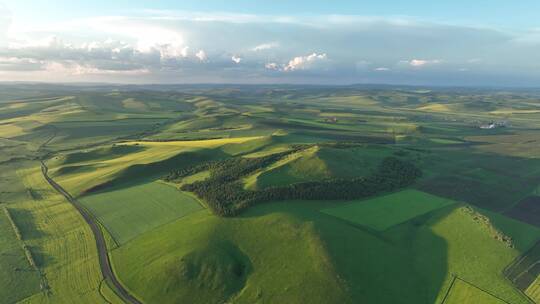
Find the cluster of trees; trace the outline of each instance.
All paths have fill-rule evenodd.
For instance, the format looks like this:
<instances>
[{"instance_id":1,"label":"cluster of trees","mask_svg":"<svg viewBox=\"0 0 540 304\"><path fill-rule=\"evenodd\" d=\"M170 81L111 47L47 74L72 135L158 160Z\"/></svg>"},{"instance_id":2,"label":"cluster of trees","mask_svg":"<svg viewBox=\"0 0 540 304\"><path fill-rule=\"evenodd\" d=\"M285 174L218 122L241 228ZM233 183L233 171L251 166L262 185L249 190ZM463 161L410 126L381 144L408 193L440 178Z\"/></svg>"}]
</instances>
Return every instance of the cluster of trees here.
<instances>
[{"instance_id":1,"label":"cluster of trees","mask_svg":"<svg viewBox=\"0 0 540 304\"><path fill-rule=\"evenodd\" d=\"M262 202L284 200L343 200L363 198L383 192L392 191L410 185L421 175L421 171L411 163L392 157L388 157L383 160L374 174L364 177L349 179L331 179L319 181L295 183L286 186L274 187L254 191L244 189L240 179L248 174L265 167L292 152L283 152L259 158L237 158L229 159L219 162L213 162L174 172L168 176L169 180L177 179L204 170L211 170L210 178L190 184L183 185L182 190L192 192L204 200L215 214L222 216L233 216L253 204Z\"/></svg>"},{"instance_id":2,"label":"cluster of trees","mask_svg":"<svg viewBox=\"0 0 540 304\"><path fill-rule=\"evenodd\" d=\"M173 182L188 176L204 171L209 170L211 173L210 179L212 179L216 182L224 183L234 181L255 171L263 168L277 161L286 156L297 152L307 147L305 146L297 146L292 149L284 152L276 153L267 156L256 158L250 158L238 157L217 161L212 161L189 167L184 168L170 172L164 179L166 181Z\"/></svg>"}]
</instances>

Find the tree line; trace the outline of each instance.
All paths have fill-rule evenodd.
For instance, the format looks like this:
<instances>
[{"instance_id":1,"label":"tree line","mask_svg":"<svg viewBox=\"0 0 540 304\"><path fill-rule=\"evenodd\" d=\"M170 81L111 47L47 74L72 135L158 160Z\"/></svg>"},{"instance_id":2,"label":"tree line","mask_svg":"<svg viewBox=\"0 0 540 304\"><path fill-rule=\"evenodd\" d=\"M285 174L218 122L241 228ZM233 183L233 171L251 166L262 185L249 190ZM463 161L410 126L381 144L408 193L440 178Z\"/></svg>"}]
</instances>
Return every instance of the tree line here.
<instances>
[{"instance_id":1,"label":"tree line","mask_svg":"<svg viewBox=\"0 0 540 304\"><path fill-rule=\"evenodd\" d=\"M384 192L393 191L410 185L421 176L421 171L412 163L393 157L384 158L374 173L368 176L349 179L329 179L318 181L296 183L284 186L271 187L260 190L247 190L243 188L241 178L267 166L298 150L294 150L257 158L245 158L239 157L218 161L210 162L171 172L165 179L169 181L174 181L201 171L210 170L210 177L206 180L184 185L180 188L185 191L192 192L205 201L214 213L221 216L234 216L243 210L257 203L284 200L346 200L357 199L371 196Z\"/></svg>"}]
</instances>

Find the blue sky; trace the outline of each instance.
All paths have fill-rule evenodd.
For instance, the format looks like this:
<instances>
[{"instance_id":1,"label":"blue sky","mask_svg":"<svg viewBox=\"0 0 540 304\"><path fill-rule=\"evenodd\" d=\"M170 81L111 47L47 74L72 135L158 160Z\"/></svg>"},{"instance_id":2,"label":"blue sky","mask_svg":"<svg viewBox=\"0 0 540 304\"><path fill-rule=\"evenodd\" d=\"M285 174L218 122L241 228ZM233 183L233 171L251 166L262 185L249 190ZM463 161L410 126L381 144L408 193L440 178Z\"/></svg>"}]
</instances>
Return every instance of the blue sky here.
<instances>
[{"instance_id":1,"label":"blue sky","mask_svg":"<svg viewBox=\"0 0 540 304\"><path fill-rule=\"evenodd\" d=\"M540 80L540 1L478 0L474 1L216 1L53 1L0 0L0 81L19 80L44 81L101 81L135 83L199 83L203 82L282 83L389 83L451 85L487 85L536 86Z\"/></svg>"},{"instance_id":2,"label":"blue sky","mask_svg":"<svg viewBox=\"0 0 540 304\"><path fill-rule=\"evenodd\" d=\"M443 22L470 23L511 27L538 26L538 13L540 9L540 1L532 0L511 1L507 0L474 0L433 1L425 0L399 1L393 0L364 1L352 0L339 1L287 0L270 1L254 0L232 1L207 0L203 1L179 1L169 0L165 1L121 0L109 1L105 0L81 1L57 0L51 6L51 1L41 0L12 0L10 1L1 1L17 14L27 17L42 19L85 17L96 15L115 15L129 13L135 13L139 10L149 9L247 13L258 14L282 14L291 15L314 14L337 14L382 16L389 15L415 16L430 20Z\"/></svg>"}]
</instances>

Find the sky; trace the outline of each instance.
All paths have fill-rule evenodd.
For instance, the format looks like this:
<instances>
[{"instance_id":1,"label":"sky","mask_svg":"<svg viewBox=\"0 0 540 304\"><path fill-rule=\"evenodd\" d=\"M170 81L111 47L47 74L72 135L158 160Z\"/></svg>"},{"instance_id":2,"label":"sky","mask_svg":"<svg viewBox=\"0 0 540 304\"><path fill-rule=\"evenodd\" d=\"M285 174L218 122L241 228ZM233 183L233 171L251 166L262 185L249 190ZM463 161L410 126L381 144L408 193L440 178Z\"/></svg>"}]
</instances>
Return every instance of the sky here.
<instances>
[{"instance_id":1,"label":"sky","mask_svg":"<svg viewBox=\"0 0 540 304\"><path fill-rule=\"evenodd\" d=\"M420 0L398 1L381 0L377 1L256 0L248 1L178 1L108 0L82 1L0 0L0 81L82 82L147 83L235 83L342 84L364 83L462 86L540 86L540 0L478 0L430 1Z\"/></svg>"}]
</instances>

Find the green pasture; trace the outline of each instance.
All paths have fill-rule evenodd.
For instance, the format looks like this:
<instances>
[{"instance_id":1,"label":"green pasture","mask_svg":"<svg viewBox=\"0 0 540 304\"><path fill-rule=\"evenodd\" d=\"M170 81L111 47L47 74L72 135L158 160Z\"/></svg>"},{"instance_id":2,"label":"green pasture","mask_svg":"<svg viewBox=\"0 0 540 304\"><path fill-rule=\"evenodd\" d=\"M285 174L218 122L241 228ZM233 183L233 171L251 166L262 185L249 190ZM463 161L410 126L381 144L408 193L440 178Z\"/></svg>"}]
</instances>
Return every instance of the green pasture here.
<instances>
[{"instance_id":1,"label":"green pasture","mask_svg":"<svg viewBox=\"0 0 540 304\"><path fill-rule=\"evenodd\" d=\"M477 287L459 279L456 279L455 283L449 291L448 296L442 304L507 304L507 302L496 297L482 290Z\"/></svg>"},{"instance_id":2,"label":"green pasture","mask_svg":"<svg viewBox=\"0 0 540 304\"><path fill-rule=\"evenodd\" d=\"M222 303L226 302L243 303L265 302L278 303L348 303L352 301L327 255L324 243L319 237L314 225L286 212L278 212L261 215L248 214L243 217L225 219L214 216L204 209L142 235L113 252L113 261L117 272L124 283L132 290L137 290L143 300L165 303L185 302L196 303ZM150 279L154 284L147 284Z\"/></svg>"},{"instance_id":3,"label":"green pasture","mask_svg":"<svg viewBox=\"0 0 540 304\"><path fill-rule=\"evenodd\" d=\"M245 182L248 187L264 188L274 186L281 186L297 182L301 182L319 180L331 178L349 178L365 176L375 171L378 165L383 158L392 154L393 150L384 147L370 146L366 145L361 147L354 147L343 149L322 146L318 146L314 148L297 153L262 170L247 178Z\"/></svg>"},{"instance_id":4,"label":"green pasture","mask_svg":"<svg viewBox=\"0 0 540 304\"><path fill-rule=\"evenodd\" d=\"M122 280L129 288L139 290L142 299L157 299L164 302L189 299L194 303L220 302L249 303L256 301L268 302L309 303L437 303L443 299L454 273L512 303L529 303L500 273L521 252L517 249L531 246L531 240L540 238L540 232L530 226L501 217L497 219L497 227L502 227L501 223L512 226L512 231L507 233L515 239L515 249L494 238L494 227L478 221L461 207L448 205L380 233L361 229L335 217L320 213L318 209L328 209L334 202L302 202L296 201L264 204L250 209L241 217L224 219L211 215L206 210L196 212L144 234L114 251L113 256L115 267ZM469 291L460 291L468 298L473 298ZM157 284L146 284L148 278Z\"/></svg>"},{"instance_id":5,"label":"green pasture","mask_svg":"<svg viewBox=\"0 0 540 304\"><path fill-rule=\"evenodd\" d=\"M107 186L132 183L138 181L161 177L174 168L179 168L191 165L201 161L207 161L227 155L216 148L226 144L243 143L260 137L242 137L240 138L232 138L186 141L166 141L162 142L132 141L119 143L111 150L118 149L118 153L107 159L103 159L100 154L101 148L96 151L91 150L80 152L76 152L75 156L66 155L57 160L53 159L49 164L51 171L58 183L67 189L73 196L79 196L100 186ZM81 160L78 162L64 163L66 159ZM84 152L90 154L85 156Z\"/></svg>"},{"instance_id":6,"label":"green pasture","mask_svg":"<svg viewBox=\"0 0 540 304\"><path fill-rule=\"evenodd\" d=\"M0 207L0 257L0 270L0 298L7 303L14 303L35 294L40 292L40 276L29 263L22 248L22 241L17 239L15 232L3 210Z\"/></svg>"},{"instance_id":7,"label":"green pasture","mask_svg":"<svg viewBox=\"0 0 540 304\"><path fill-rule=\"evenodd\" d=\"M353 223L366 226L379 231L383 231L393 226L404 222L426 213L455 203L454 201L414 190L406 190L392 194L359 201L349 202L344 205L328 209L323 209L322 212Z\"/></svg>"},{"instance_id":8,"label":"green pasture","mask_svg":"<svg viewBox=\"0 0 540 304\"><path fill-rule=\"evenodd\" d=\"M89 195L84 197L80 200L98 219L103 224L113 237L119 244L123 244L140 235L159 226L202 209L202 207L197 200L193 197L180 191L173 186L158 182L152 182L124 188L111 190L106 192Z\"/></svg>"}]
</instances>

